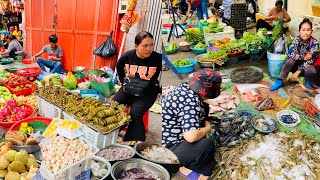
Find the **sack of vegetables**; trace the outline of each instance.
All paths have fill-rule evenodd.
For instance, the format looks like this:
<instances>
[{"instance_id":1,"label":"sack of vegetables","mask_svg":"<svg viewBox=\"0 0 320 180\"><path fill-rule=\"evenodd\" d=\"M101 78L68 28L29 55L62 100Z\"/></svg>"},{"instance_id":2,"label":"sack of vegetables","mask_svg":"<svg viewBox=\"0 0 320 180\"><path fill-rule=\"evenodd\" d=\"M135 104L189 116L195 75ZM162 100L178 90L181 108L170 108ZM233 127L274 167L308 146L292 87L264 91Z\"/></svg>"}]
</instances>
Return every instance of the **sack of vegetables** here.
<instances>
[{"instance_id":1,"label":"sack of vegetables","mask_svg":"<svg viewBox=\"0 0 320 180\"><path fill-rule=\"evenodd\" d=\"M173 62L173 65L180 74L184 74L192 72L195 68L195 66L196 60L191 58L180 58L178 59Z\"/></svg>"}]
</instances>

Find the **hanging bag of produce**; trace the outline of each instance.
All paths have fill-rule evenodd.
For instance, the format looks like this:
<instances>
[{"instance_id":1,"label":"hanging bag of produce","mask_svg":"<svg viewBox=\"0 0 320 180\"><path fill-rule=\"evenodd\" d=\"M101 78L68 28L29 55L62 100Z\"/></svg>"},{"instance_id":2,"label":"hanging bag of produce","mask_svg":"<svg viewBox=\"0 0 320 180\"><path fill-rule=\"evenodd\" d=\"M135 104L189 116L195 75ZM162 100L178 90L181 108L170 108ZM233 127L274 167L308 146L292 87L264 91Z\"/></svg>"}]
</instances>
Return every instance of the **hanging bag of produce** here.
<instances>
[{"instance_id":1,"label":"hanging bag of produce","mask_svg":"<svg viewBox=\"0 0 320 180\"><path fill-rule=\"evenodd\" d=\"M93 54L97 55L103 58L106 58L111 57L116 54L116 47L112 39L112 35L113 31L112 31L105 42L99 46L94 50Z\"/></svg>"},{"instance_id":2,"label":"hanging bag of produce","mask_svg":"<svg viewBox=\"0 0 320 180\"><path fill-rule=\"evenodd\" d=\"M104 72L104 71L97 69L92 69L88 71L89 73L89 81L92 89L96 90L100 93L106 97L110 97L115 91L114 83L112 80L112 79L109 74ZM103 77L107 79L105 82L98 82L94 80L98 78L98 77L102 78Z\"/></svg>"}]
</instances>

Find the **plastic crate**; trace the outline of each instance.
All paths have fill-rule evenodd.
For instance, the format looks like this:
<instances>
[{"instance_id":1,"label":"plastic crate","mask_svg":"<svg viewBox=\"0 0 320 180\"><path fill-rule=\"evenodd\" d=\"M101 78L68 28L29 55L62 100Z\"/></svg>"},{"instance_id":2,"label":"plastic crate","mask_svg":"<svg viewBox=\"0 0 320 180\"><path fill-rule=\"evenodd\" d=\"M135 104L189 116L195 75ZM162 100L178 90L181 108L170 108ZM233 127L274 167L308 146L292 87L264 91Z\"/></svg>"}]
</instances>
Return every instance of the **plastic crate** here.
<instances>
[{"instance_id":1,"label":"plastic crate","mask_svg":"<svg viewBox=\"0 0 320 180\"><path fill-rule=\"evenodd\" d=\"M84 137L90 142L96 146L100 149L104 148L111 144L115 144L116 143L119 131L119 128L107 134L102 134L99 132L85 125L82 126L82 130L84 133Z\"/></svg>"},{"instance_id":2,"label":"plastic crate","mask_svg":"<svg viewBox=\"0 0 320 180\"><path fill-rule=\"evenodd\" d=\"M31 82L30 81L26 81L28 82L20 83L11 85L5 84L7 83L2 82L3 86L7 87L11 93L17 95L17 96L24 95L22 96L27 96L33 93L37 88L37 86ZM17 87L17 86L21 86L22 85L30 85L33 87L27 88L26 88L19 90L15 90L13 89Z\"/></svg>"},{"instance_id":3,"label":"plastic crate","mask_svg":"<svg viewBox=\"0 0 320 180\"><path fill-rule=\"evenodd\" d=\"M208 46L209 45L209 41L214 40L221 40L225 38L235 39L235 34L234 30L228 30L230 31L226 31L218 33L208 33L204 32L204 36L205 42Z\"/></svg>"},{"instance_id":4,"label":"plastic crate","mask_svg":"<svg viewBox=\"0 0 320 180\"><path fill-rule=\"evenodd\" d=\"M63 169L55 173L53 173L49 170L47 168L45 164L43 162L40 166L39 171L40 175L36 175L35 180L44 180L42 179L51 180L74 180L72 179L79 180L85 180L90 179L90 168L89 170L90 165L90 161L89 161L99 150L97 147L87 142L90 142L86 140L83 138L79 138L82 140L86 142L89 146L89 147L93 153L84 159L77 162L73 164L69 167ZM40 146L44 145L48 142L44 142L43 144L40 144Z\"/></svg>"},{"instance_id":5,"label":"plastic crate","mask_svg":"<svg viewBox=\"0 0 320 180\"><path fill-rule=\"evenodd\" d=\"M320 114L320 110L312 103L311 103L309 99L306 103L306 107L305 111L307 115L308 114L310 117L314 117L316 115Z\"/></svg>"},{"instance_id":6,"label":"plastic crate","mask_svg":"<svg viewBox=\"0 0 320 180\"><path fill-rule=\"evenodd\" d=\"M107 134L101 134L101 132L97 131L80 122L72 115L64 111L63 111L62 115L63 119L69 119L67 120L77 121L81 124L82 124L81 131L83 131L85 139L86 139L94 145L101 149L102 148L104 148L111 144L115 144L118 136L120 126L118 129L117 129Z\"/></svg>"},{"instance_id":7,"label":"plastic crate","mask_svg":"<svg viewBox=\"0 0 320 180\"><path fill-rule=\"evenodd\" d=\"M46 100L39 96L37 96L38 102L38 111L39 115L40 115L44 117L54 118L58 118L61 119L62 117L62 110L58 107L51 103L46 101Z\"/></svg>"}]
</instances>

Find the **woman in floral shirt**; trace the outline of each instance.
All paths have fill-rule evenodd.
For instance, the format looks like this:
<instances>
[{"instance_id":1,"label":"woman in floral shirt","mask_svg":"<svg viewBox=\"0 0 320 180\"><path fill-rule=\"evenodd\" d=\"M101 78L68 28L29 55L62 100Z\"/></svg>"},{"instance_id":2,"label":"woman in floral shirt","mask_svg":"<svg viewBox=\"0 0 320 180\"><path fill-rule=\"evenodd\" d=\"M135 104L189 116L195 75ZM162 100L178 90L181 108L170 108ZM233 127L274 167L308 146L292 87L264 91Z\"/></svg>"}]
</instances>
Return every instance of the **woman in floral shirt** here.
<instances>
[{"instance_id":1,"label":"woman in floral shirt","mask_svg":"<svg viewBox=\"0 0 320 180\"><path fill-rule=\"evenodd\" d=\"M279 78L275 82L270 88L271 91L273 91L283 87L283 79L286 78L289 72L295 72L290 80L292 81L296 81L300 74L304 75L306 82L305 86L312 89L312 83L317 84L318 78L318 73L317 69L313 65L318 55L319 42L311 36L312 32L312 23L309 19L305 18L299 25L299 35L293 40L288 52L288 58L289 58L285 64L282 68Z\"/></svg>"}]
</instances>

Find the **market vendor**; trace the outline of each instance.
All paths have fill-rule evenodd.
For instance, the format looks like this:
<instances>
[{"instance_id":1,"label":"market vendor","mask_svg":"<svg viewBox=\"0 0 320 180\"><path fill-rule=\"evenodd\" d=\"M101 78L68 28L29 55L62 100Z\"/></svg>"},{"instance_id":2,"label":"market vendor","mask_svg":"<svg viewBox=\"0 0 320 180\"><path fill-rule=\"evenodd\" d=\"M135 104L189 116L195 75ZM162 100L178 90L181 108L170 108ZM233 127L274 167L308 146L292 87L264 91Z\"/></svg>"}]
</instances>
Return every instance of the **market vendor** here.
<instances>
[{"instance_id":1,"label":"market vendor","mask_svg":"<svg viewBox=\"0 0 320 180\"><path fill-rule=\"evenodd\" d=\"M50 69L50 73L63 73L62 64L61 62L63 54L62 49L61 47L57 45L58 39L59 38L55 35L51 35L50 37L49 35L49 42L51 43L43 47L41 51L35 54L32 58L35 59L36 57L36 61L44 73L45 71L46 73L46 67ZM45 52L49 53L48 54L48 60L38 57L39 56Z\"/></svg>"},{"instance_id":2,"label":"market vendor","mask_svg":"<svg viewBox=\"0 0 320 180\"><path fill-rule=\"evenodd\" d=\"M124 143L129 144L133 144L140 141L142 142L146 140L145 129L143 119L144 114L151 108L161 91L158 79L162 68L162 55L154 51L154 41L153 36L148 32L144 31L137 34L135 38L135 49L125 52L118 61L116 66L119 78L122 85L120 89L115 95L113 99L121 104L127 105L131 107L130 111L131 121L128 126L124 139Z\"/></svg>"},{"instance_id":3,"label":"market vendor","mask_svg":"<svg viewBox=\"0 0 320 180\"><path fill-rule=\"evenodd\" d=\"M275 82L270 88L271 91L273 91L283 87L283 80L288 76L289 72L294 72L294 73L290 80L295 82L300 75L304 75L306 82L305 86L308 88L312 88L313 84L318 84L319 82L317 69L313 65L318 55L319 42L311 36L312 32L312 23L309 19L305 18L299 25L299 35L293 40L291 45L288 51L288 59L282 68L279 78Z\"/></svg>"},{"instance_id":4,"label":"market vendor","mask_svg":"<svg viewBox=\"0 0 320 180\"><path fill-rule=\"evenodd\" d=\"M209 17L207 7L207 0L191 0L191 4L195 7L196 7L197 11L197 15L199 20L203 20L204 18L209 19Z\"/></svg>"},{"instance_id":5,"label":"market vendor","mask_svg":"<svg viewBox=\"0 0 320 180\"><path fill-rule=\"evenodd\" d=\"M186 18L191 17L193 11L197 10L196 9L191 3L191 0L180 0L179 4L178 2L179 9L181 12L181 14L186 15Z\"/></svg>"},{"instance_id":6,"label":"market vendor","mask_svg":"<svg viewBox=\"0 0 320 180\"><path fill-rule=\"evenodd\" d=\"M9 44L7 50L4 50L6 51L0 53L1 57L9 57L14 58L17 54L17 52L19 52L23 50L23 49L20 43L19 43L14 35L10 35L8 39L9 40Z\"/></svg>"},{"instance_id":7,"label":"market vendor","mask_svg":"<svg viewBox=\"0 0 320 180\"><path fill-rule=\"evenodd\" d=\"M275 5L275 7L274 7L270 10L266 16L265 20L261 19L258 20L256 24L256 30L258 31L259 28L265 28L269 31L273 29L274 27L273 22L280 18L283 19L284 19L284 23L290 22L291 20L290 16L284 8L282 8L283 4L283 1L281 0L276 0Z\"/></svg>"},{"instance_id":8,"label":"market vendor","mask_svg":"<svg viewBox=\"0 0 320 180\"><path fill-rule=\"evenodd\" d=\"M163 97L162 106L162 144L173 151L179 159L180 167L179 171L180 175L188 179L207 179L212 173L214 157L214 145L212 141L205 138L212 128L211 124L206 120L209 112L209 105L204 102L208 99L212 99L218 97L220 94L220 87L222 80L220 74L212 69L206 68L193 74L188 83L182 83Z\"/></svg>"}]
</instances>

